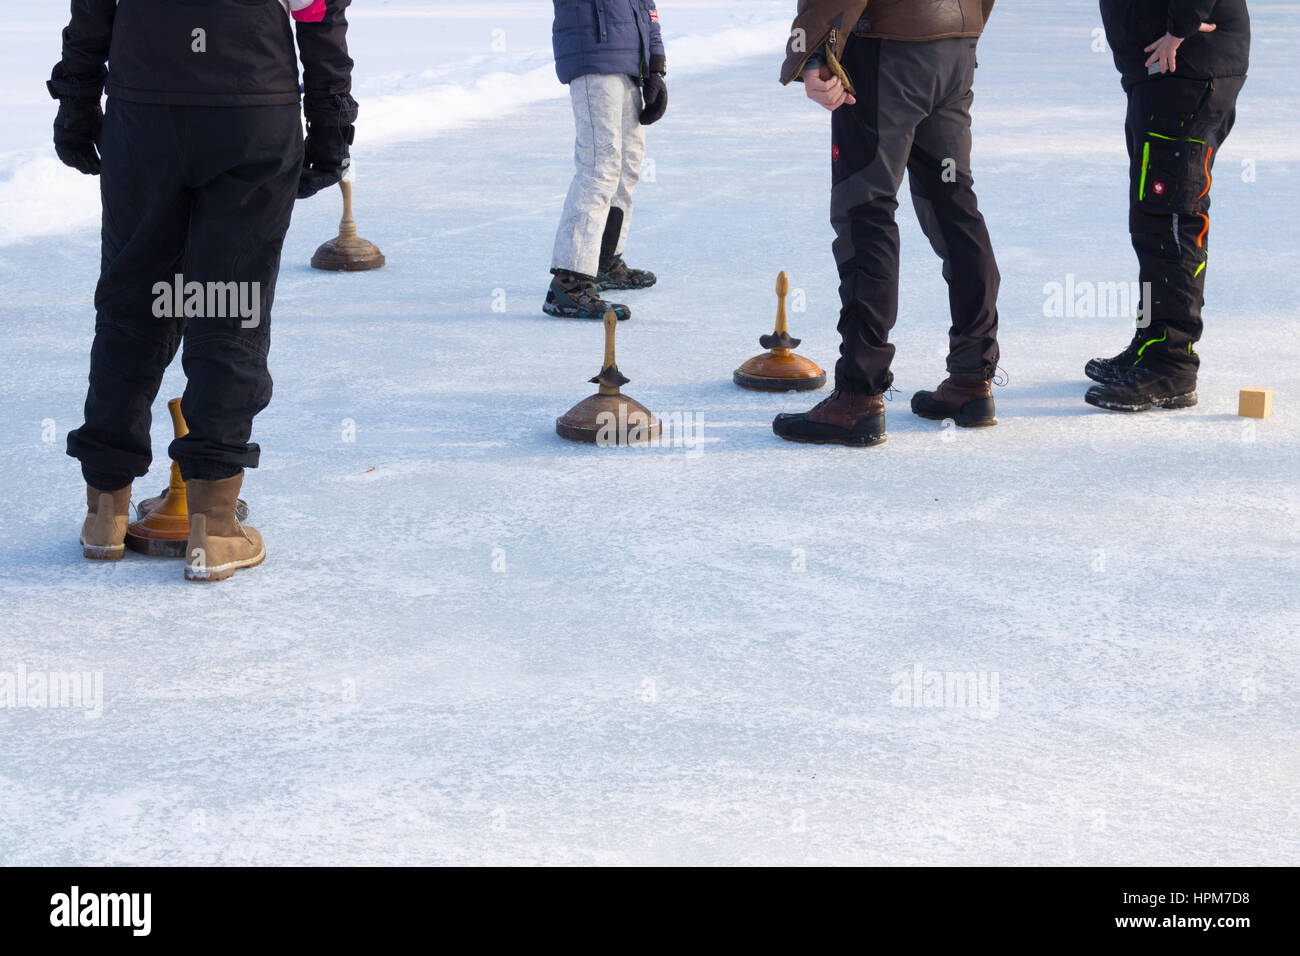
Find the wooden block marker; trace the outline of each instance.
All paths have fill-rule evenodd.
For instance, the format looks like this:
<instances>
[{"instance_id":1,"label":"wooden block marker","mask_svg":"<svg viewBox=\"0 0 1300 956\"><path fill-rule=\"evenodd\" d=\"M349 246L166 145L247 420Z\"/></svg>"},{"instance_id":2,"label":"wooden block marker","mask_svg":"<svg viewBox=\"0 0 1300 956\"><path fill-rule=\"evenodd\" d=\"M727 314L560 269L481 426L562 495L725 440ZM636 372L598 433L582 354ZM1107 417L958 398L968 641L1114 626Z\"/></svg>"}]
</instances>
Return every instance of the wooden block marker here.
<instances>
[{"instance_id":1,"label":"wooden block marker","mask_svg":"<svg viewBox=\"0 0 1300 956\"><path fill-rule=\"evenodd\" d=\"M363 271L381 268L385 263L385 257L373 243L358 236L356 224L352 212L352 183L346 179L339 182L343 196L344 208L338 236L322 244L311 258L311 265L315 268L328 271Z\"/></svg>"},{"instance_id":2,"label":"wooden block marker","mask_svg":"<svg viewBox=\"0 0 1300 956\"><path fill-rule=\"evenodd\" d=\"M1271 414L1272 389L1268 388L1249 387L1241 390L1239 398L1239 407L1238 416L1243 417L1262 419L1268 418Z\"/></svg>"},{"instance_id":3,"label":"wooden block marker","mask_svg":"<svg viewBox=\"0 0 1300 956\"><path fill-rule=\"evenodd\" d=\"M822 387L826 381L826 373L812 361L796 354L792 350L800 344L800 339L793 338L788 334L785 301L789 291L789 283L785 272L780 272L777 281L778 306L774 334L760 337L760 345L770 351L747 360L733 374L734 383L746 389L766 391L812 390Z\"/></svg>"},{"instance_id":4,"label":"wooden block marker","mask_svg":"<svg viewBox=\"0 0 1300 956\"><path fill-rule=\"evenodd\" d=\"M645 445L659 438L661 425L647 408L635 400L621 393L621 387L631 381L618 370L615 355L615 331L618 323L615 311L611 310L604 315L605 353L601 373L589 380L599 386L596 393L581 401L556 421L556 433L568 440L603 445Z\"/></svg>"}]
</instances>

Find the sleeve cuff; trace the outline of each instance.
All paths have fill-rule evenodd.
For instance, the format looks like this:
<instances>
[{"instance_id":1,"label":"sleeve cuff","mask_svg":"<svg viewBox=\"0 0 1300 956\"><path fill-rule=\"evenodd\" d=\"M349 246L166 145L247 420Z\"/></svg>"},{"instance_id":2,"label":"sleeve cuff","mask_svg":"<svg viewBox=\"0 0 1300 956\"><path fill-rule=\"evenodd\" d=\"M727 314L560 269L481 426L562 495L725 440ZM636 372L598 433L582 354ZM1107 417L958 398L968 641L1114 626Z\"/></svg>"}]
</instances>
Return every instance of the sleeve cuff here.
<instances>
[{"instance_id":1,"label":"sleeve cuff","mask_svg":"<svg viewBox=\"0 0 1300 956\"><path fill-rule=\"evenodd\" d=\"M345 127L355 123L359 112L359 106L350 94L332 95L310 95L304 96L303 107L304 115L309 123L317 125Z\"/></svg>"},{"instance_id":2,"label":"sleeve cuff","mask_svg":"<svg viewBox=\"0 0 1300 956\"><path fill-rule=\"evenodd\" d=\"M1200 24L1199 20L1190 24L1186 22L1180 22L1175 16L1171 15L1168 19L1167 24L1167 32L1176 38L1184 40L1193 33L1198 31Z\"/></svg>"},{"instance_id":3,"label":"sleeve cuff","mask_svg":"<svg viewBox=\"0 0 1300 956\"><path fill-rule=\"evenodd\" d=\"M47 89L53 99L99 99L102 95L107 74L105 70L93 78L75 77L63 75L61 63L54 68L51 78L46 84Z\"/></svg>"}]
</instances>

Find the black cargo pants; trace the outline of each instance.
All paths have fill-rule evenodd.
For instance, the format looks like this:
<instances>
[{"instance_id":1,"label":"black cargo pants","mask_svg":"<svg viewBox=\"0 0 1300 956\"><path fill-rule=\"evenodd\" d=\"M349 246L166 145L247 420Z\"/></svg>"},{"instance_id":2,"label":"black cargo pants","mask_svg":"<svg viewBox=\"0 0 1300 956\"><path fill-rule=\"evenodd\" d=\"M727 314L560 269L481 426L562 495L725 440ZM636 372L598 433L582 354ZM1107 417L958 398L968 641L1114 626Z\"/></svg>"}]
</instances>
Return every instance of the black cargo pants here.
<instances>
[{"instance_id":1,"label":"black cargo pants","mask_svg":"<svg viewBox=\"0 0 1300 956\"><path fill-rule=\"evenodd\" d=\"M220 480L257 465L260 449L249 441L254 416L268 405L273 387L267 366L271 311L283 240L289 224L302 162L301 118L298 105L255 107L197 107L142 104L109 98L103 129L101 188L103 208L101 275L95 294L96 320L84 424L68 434L68 454L79 459L86 482L101 490L117 490L148 471L152 457L150 443L151 407L165 371L180 346L187 383L181 404L190 434L171 443L169 453L187 479Z\"/></svg>"},{"instance_id":2,"label":"black cargo pants","mask_svg":"<svg viewBox=\"0 0 1300 956\"><path fill-rule=\"evenodd\" d=\"M1245 77L1199 80L1166 75L1138 82L1129 89L1126 135L1130 158L1130 233L1138 261L1143 293L1139 332L1144 341L1138 363L1165 368L1197 370L1200 361L1193 348L1203 333L1202 313L1208 253L1210 194L1213 165L1218 150L1234 126L1236 101Z\"/></svg>"}]
</instances>

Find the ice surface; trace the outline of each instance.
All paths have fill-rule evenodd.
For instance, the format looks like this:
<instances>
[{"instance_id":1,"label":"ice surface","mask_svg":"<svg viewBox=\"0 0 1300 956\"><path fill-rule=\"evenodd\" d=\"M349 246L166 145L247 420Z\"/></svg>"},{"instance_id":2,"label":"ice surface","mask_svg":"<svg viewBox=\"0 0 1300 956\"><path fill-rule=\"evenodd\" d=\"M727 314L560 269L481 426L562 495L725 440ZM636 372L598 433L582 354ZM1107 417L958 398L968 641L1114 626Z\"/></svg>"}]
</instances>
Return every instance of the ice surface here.
<instances>
[{"instance_id":1,"label":"ice surface","mask_svg":"<svg viewBox=\"0 0 1300 956\"><path fill-rule=\"evenodd\" d=\"M830 367L837 349L835 274L828 243L828 117L775 79L790 3L660 3L672 67L670 114L648 133L655 180L642 186L627 259L661 275L656 289L626 296L636 315L618 331L627 392L654 409L704 418L701 452L579 448L554 436L553 419L586 394L601 357L599 325L559 322L540 314L553 229L571 169L571 115L547 62L546 4L413 2L353 5L359 100L357 222L390 263L378 273L330 276L305 265L338 224L335 194L300 204L287 242L274 320L275 401L256 423L264 461L245 486L271 557L222 586L183 585L178 564L131 555L117 566L82 561L76 541L82 485L62 440L81 418L98 254L94 183L53 164L45 90L66 5L26 4L0 37L8 118L0 157L1 431L0 670L103 672L105 701L98 721L64 709L0 708L0 862L7 863L1275 863L1300 863L1300 762L1296 750L1300 560L1300 324L1296 310L1297 28L1288 3L1252 3L1258 41L1237 130L1219 157L1200 406L1131 418L1084 406L1083 360L1126 344L1126 319L1044 319L1045 284L1135 278L1125 232L1123 101L1108 52L1093 52L1094 2L1001 3L980 49L975 170L1004 277L1000 426L955 435L906 411L909 395L941 378L948 320L940 269L902 199L905 271L889 443L868 451L787 446L770 435L771 417L817 399L739 392L729 378L773 322L775 274L785 268L808 308L789 317L803 353ZM923 671L997 674L997 712L894 706L895 675ZM156 462L137 499L166 484L166 399L184 387L179 366L170 371L155 409ZM1274 417L1251 426L1235 417L1238 388L1273 386Z\"/></svg>"}]
</instances>

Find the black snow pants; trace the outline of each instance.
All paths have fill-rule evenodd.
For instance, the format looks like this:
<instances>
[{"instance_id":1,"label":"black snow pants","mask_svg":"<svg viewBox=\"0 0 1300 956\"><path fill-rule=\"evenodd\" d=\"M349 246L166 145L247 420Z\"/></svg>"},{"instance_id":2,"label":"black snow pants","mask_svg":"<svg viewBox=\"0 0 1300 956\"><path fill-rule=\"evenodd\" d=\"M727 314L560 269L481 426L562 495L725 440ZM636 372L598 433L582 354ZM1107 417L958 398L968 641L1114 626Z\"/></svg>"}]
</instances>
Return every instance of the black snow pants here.
<instances>
[{"instance_id":1,"label":"black snow pants","mask_svg":"<svg viewBox=\"0 0 1300 956\"><path fill-rule=\"evenodd\" d=\"M1138 259L1143 296L1138 332L1144 341L1138 363L1163 368L1195 371L1200 363L1193 346L1201 338L1208 245L1211 176L1216 153L1234 126L1236 101L1245 80L1244 76L1208 80L1161 76L1135 83L1128 92L1126 135L1130 158L1130 233Z\"/></svg>"},{"instance_id":2,"label":"black snow pants","mask_svg":"<svg viewBox=\"0 0 1300 956\"><path fill-rule=\"evenodd\" d=\"M299 105L248 107L197 107L134 103L109 97L103 128L101 190L103 207L101 273L95 295L96 319L84 424L68 434L68 454L80 460L87 483L100 490L115 490L146 474L151 462L151 407L165 371L183 341L182 364L187 380L181 406L190 434L171 443L169 453L187 479L218 480L258 465L260 447L249 441L254 416L268 405L273 387L267 366L271 311L283 240L290 223L303 156Z\"/></svg>"},{"instance_id":3,"label":"black snow pants","mask_svg":"<svg viewBox=\"0 0 1300 956\"><path fill-rule=\"evenodd\" d=\"M967 38L906 42L854 36L847 45L843 63L856 88L856 104L840 106L832 115L833 151L832 221L837 235L834 246L841 284L841 356L835 369L836 387L852 392L881 393L893 383L890 367L895 351L887 338L897 319L900 242L895 217L898 193L906 171L919 222L941 260L950 295L949 373L992 379L998 365L997 300L1000 278L987 229L979 210L970 167L972 89L976 65L976 40Z\"/></svg>"}]
</instances>

